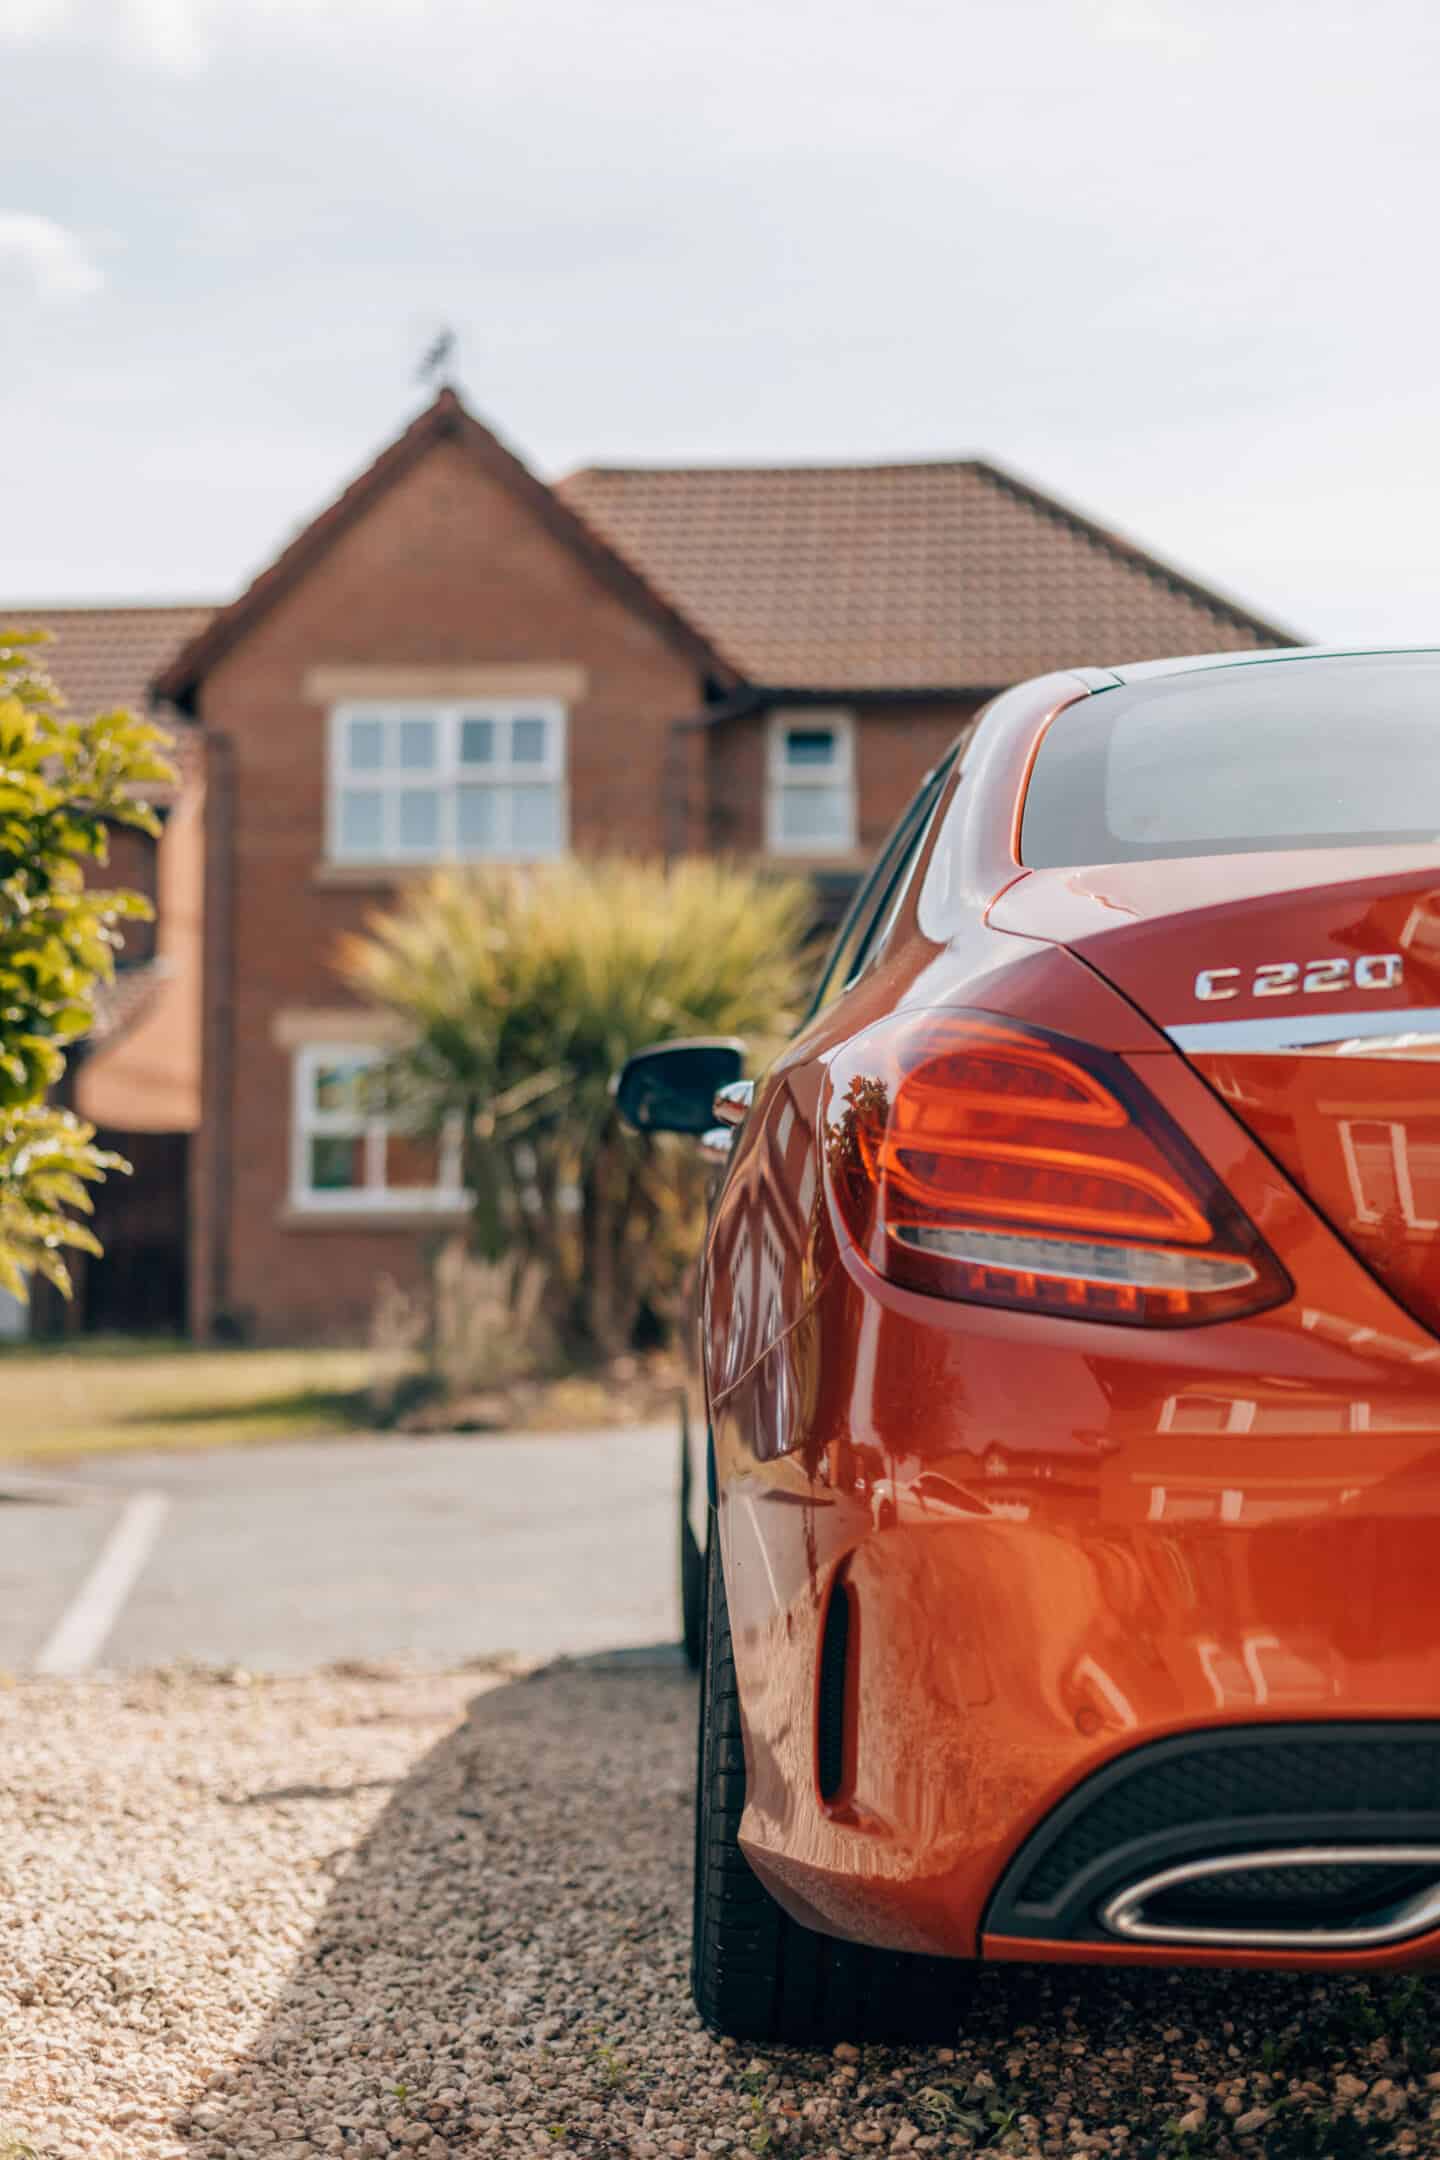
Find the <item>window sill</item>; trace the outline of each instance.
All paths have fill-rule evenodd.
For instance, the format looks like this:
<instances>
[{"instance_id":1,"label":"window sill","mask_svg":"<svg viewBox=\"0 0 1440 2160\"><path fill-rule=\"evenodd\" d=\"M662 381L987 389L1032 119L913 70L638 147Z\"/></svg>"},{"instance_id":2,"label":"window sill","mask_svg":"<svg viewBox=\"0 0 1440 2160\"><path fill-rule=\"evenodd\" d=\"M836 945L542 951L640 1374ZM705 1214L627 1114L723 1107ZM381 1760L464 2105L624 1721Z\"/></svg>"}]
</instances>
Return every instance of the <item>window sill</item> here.
<instances>
[{"instance_id":1,"label":"window sill","mask_svg":"<svg viewBox=\"0 0 1440 2160\"><path fill-rule=\"evenodd\" d=\"M429 1229L452 1231L466 1223L470 1210L464 1201L442 1205L410 1208L309 1208L289 1203L276 1212L277 1227L289 1231L349 1232L370 1235L379 1232L401 1232L411 1235Z\"/></svg>"},{"instance_id":2,"label":"window sill","mask_svg":"<svg viewBox=\"0 0 1440 2160\"><path fill-rule=\"evenodd\" d=\"M808 850L771 843L766 850L765 861L770 867L800 874L810 870L829 871L852 871L868 869L873 859L863 848L855 847L819 848Z\"/></svg>"},{"instance_id":3,"label":"window sill","mask_svg":"<svg viewBox=\"0 0 1440 2160\"><path fill-rule=\"evenodd\" d=\"M337 862L324 860L313 866L310 883L314 886L362 890L388 890L435 867L431 864L384 862Z\"/></svg>"},{"instance_id":4,"label":"window sill","mask_svg":"<svg viewBox=\"0 0 1440 2160\"><path fill-rule=\"evenodd\" d=\"M428 877L438 870L531 869L565 860L569 850L561 849L542 855L499 855L433 858L419 861L336 862L325 860L315 864L310 874L311 887L381 892L390 891L413 880Z\"/></svg>"}]
</instances>

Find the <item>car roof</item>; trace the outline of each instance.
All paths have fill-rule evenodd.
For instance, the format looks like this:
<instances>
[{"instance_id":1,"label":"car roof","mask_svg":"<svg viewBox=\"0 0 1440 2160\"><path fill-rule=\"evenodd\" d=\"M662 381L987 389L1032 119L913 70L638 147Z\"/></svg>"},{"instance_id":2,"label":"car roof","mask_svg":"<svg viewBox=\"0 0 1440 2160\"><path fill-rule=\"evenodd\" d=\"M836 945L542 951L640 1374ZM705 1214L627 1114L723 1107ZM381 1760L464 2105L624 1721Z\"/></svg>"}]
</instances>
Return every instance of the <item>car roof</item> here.
<instances>
[{"instance_id":1,"label":"car roof","mask_svg":"<svg viewBox=\"0 0 1440 2160\"><path fill-rule=\"evenodd\" d=\"M1185 673L1255 666L1287 665L1306 661L1376 657L1403 654L1430 654L1440 659L1440 645L1425 643L1397 643L1372 645L1314 646L1211 653L1072 670L1093 692Z\"/></svg>"}]
</instances>

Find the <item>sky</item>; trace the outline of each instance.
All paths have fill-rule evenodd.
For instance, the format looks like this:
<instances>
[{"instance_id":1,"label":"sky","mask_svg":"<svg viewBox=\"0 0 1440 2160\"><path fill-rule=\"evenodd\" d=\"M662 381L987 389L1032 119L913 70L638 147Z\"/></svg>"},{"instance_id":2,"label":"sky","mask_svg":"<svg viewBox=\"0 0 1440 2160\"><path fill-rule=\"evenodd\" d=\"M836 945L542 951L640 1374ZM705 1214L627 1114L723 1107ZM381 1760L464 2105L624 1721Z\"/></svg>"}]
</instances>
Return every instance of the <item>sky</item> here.
<instances>
[{"instance_id":1,"label":"sky","mask_svg":"<svg viewBox=\"0 0 1440 2160\"><path fill-rule=\"evenodd\" d=\"M1278 621L1320 640L1440 638L1440 279L1435 276L1440 10L1423 0L747 0L0 0L0 592L9 600L226 599L426 401L418 363L442 324L457 332L456 381L467 401L544 475L589 462L734 462L988 455Z\"/></svg>"}]
</instances>

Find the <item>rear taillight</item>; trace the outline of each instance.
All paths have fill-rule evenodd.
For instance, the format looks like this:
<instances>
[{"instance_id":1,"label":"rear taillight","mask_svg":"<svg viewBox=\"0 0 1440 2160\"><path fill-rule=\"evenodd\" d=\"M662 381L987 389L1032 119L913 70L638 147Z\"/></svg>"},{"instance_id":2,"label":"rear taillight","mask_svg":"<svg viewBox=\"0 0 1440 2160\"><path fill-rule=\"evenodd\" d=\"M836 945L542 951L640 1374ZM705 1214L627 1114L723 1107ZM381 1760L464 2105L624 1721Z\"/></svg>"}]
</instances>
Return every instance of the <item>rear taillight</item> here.
<instances>
[{"instance_id":1,"label":"rear taillight","mask_svg":"<svg viewBox=\"0 0 1440 2160\"><path fill-rule=\"evenodd\" d=\"M832 1061L827 1079L825 1149L828 1182L840 1227L882 1277L911 1289L963 1300L1136 1325L1185 1326L1256 1312L1283 1301L1292 1285L1255 1230L1173 1123L1118 1059L1038 1029L978 1013L928 1011L894 1016L848 1044Z\"/></svg>"}]
</instances>

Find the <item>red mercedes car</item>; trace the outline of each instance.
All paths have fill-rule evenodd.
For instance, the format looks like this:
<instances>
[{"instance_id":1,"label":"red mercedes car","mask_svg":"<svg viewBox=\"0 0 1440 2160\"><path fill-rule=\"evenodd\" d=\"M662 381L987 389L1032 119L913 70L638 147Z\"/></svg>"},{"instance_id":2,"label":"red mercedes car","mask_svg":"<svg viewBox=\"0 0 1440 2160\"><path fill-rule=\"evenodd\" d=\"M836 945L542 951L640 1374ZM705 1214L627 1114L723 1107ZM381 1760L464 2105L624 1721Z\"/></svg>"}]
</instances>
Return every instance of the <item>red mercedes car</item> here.
<instances>
[{"instance_id":1,"label":"red mercedes car","mask_svg":"<svg viewBox=\"0 0 1440 2160\"><path fill-rule=\"evenodd\" d=\"M620 1105L642 1129L701 1130L724 1164L701 1268L700 1384L686 1467L691 1633L704 1634L693 1985L705 2019L732 2034L776 2038L886 2030L937 1996L938 1958L1385 1968L1440 1962L1440 652L1286 651L1056 674L998 697L958 753L928 777L850 910L803 1029L752 1090L731 1044L681 1043L641 1054L622 1075Z\"/></svg>"}]
</instances>

